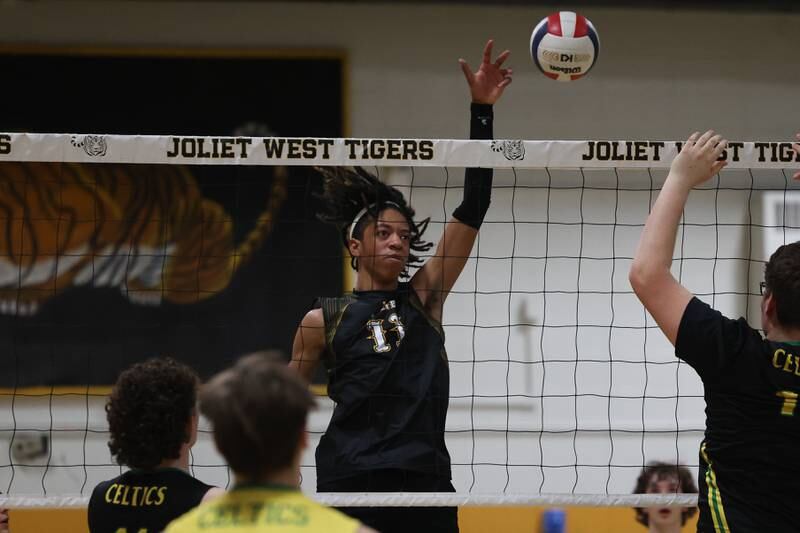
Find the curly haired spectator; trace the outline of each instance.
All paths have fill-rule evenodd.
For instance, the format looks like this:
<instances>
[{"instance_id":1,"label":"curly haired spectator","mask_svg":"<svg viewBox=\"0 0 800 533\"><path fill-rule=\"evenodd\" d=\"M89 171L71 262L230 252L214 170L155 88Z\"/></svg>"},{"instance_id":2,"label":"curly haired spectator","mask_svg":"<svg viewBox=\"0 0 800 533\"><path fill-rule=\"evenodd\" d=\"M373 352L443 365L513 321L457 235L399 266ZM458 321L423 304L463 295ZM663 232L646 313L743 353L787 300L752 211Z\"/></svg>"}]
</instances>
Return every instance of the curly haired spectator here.
<instances>
[{"instance_id":1,"label":"curly haired spectator","mask_svg":"<svg viewBox=\"0 0 800 533\"><path fill-rule=\"evenodd\" d=\"M112 390L106 406L110 435L109 450L121 466L128 466L130 470L115 478L101 483L93 490L88 509L89 530L93 532L120 531L161 531L172 520L201 503L219 494L221 490L210 486L189 475L189 451L197 437L198 415L196 406L199 378L190 368L169 358L154 358L137 364L122 372Z\"/></svg>"}]
</instances>

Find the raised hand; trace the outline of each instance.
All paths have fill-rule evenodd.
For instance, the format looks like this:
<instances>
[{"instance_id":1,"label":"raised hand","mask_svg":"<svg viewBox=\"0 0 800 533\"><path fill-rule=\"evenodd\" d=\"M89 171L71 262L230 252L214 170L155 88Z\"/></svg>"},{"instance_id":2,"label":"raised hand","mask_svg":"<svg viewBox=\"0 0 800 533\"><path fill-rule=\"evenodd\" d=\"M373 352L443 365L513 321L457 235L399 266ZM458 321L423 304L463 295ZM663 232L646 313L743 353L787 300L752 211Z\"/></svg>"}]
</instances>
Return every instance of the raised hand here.
<instances>
[{"instance_id":1,"label":"raised hand","mask_svg":"<svg viewBox=\"0 0 800 533\"><path fill-rule=\"evenodd\" d=\"M675 179L679 179L690 187L694 187L708 180L726 166L727 162L718 160L727 145L727 141L710 130L701 135L697 132L693 133L684 144L681 151L672 163L670 173Z\"/></svg>"},{"instance_id":2,"label":"raised hand","mask_svg":"<svg viewBox=\"0 0 800 533\"><path fill-rule=\"evenodd\" d=\"M489 39L484 49L482 61L477 71L473 72L464 58L458 60L469 86L473 103L493 104L498 100L512 80L513 70L509 68L505 69L501 66L509 56L511 51L506 50L499 54L493 63L491 58L494 41Z\"/></svg>"}]
</instances>

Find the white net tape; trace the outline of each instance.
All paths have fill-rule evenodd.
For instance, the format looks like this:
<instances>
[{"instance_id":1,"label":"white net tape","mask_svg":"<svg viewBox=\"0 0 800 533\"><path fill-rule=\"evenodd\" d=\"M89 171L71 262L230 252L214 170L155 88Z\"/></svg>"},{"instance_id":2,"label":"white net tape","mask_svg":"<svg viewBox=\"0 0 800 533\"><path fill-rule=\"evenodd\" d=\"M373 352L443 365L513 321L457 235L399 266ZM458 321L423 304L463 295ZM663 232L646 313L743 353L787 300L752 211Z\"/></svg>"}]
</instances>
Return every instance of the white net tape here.
<instances>
[{"instance_id":1,"label":"white net tape","mask_svg":"<svg viewBox=\"0 0 800 533\"><path fill-rule=\"evenodd\" d=\"M326 505L340 507L353 506L368 507L372 506L387 507L425 506L432 507L459 506L584 506L627 507L668 506L692 506L697 504L697 496L693 494L637 494L615 495L579 494L500 494L438 493L321 493L310 495L318 502ZM76 495L42 497L36 496L0 496L0 508L80 508L88 505L89 497Z\"/></svg>"},{"instance_id":2,"label":"white net tape","mask_svg":"<svg viewBox=\"0 0 800 533\"><path fill-rule=\"evenodd\" d=\"M6 133L0 135L0 161L41 161L106 163L219 165L392 166L578 169L583 168L667 168L681 146L681 141L548 141L502 140L488 141L425 139L361 139L249 137L194 137ZM800 160L788 142L731 142L724 156L729 162L729 168L791 168Z\"/></svg>"}]
</instances>

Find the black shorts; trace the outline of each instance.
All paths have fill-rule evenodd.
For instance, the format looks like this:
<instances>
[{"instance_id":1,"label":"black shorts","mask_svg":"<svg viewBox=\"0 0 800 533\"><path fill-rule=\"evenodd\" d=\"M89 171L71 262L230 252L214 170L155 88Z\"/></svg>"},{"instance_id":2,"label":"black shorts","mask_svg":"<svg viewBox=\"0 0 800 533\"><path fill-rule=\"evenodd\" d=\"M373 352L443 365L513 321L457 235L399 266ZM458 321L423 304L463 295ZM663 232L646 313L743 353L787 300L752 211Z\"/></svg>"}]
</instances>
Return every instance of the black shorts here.
<instances>
[{"instance_id":1,"label":"black shorts","mask_svg":"<svg viewBox=\"0 0 800 533\"><path fill-rule=\"evenodd\" d=\"M337 509L381 533L406 533L410 531L420 533L459 533L457 507L343 507ZM403 470L385 469L371 471L335 481L318 484L317 492L456 492L450 480L423 473Z\"/></svg>"}]
</instances>

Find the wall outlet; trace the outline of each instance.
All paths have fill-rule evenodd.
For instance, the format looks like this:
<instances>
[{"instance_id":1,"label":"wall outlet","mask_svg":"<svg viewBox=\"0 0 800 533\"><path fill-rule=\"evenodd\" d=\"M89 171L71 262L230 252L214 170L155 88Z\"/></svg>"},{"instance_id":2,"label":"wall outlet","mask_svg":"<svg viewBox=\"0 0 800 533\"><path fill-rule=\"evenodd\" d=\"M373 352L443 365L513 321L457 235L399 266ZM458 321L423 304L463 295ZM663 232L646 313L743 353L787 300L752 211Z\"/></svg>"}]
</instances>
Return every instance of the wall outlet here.
<instances>
[{"instance_id":1,"label":"wall outlet","mask_svg":"<svg viewBox=\"0 0 800 533\"><path fill-rule=\"evenodd\" d=\"M49 437L48 433L30 432L19 433L14 436L11 449L12 457L15 461L22 462L43 458L47 456L49 449Z\"/></svg>"}]
</instances>

